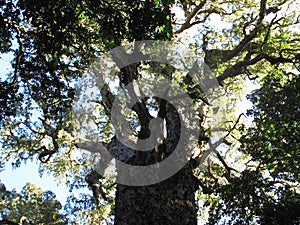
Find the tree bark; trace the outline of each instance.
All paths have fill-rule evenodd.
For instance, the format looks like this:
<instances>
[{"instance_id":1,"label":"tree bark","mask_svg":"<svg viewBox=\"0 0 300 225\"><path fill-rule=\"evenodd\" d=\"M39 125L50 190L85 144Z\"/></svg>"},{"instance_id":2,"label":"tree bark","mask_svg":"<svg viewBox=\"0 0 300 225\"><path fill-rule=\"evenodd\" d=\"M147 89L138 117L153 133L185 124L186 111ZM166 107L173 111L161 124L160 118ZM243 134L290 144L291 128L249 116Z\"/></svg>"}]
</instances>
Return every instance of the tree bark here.
<instances>
[{"instance_id":1,"label":"tree bark","mask_svg":"<svg viewBox=\"0 0 300 225\"><path fill-rule=\"evenodd\" d=\"M198 188L197 180L193 174L193 169L190 163L187 163L181 170L171 177L159 183L146 186L129 186L118 184L116 190L115 225L166 225L197 225L197 207L195 201L195 193ZM135 155L125 162L135 165L149 165L159 162L169 156L177 146L180 135L180 119L175 108L164 100L162 100L160 106L158 117L166 121L166 130L167 134L163 142L151 151L147 152L134 151L129 149L117 140L112 143L116 158L124 159L124 155ZM151 179L152 174L143 174ZM121 151L123 156L118 155ZM138 179L138 177L133 177L133 179Z\"/></svg>"},{"instance_id":2,"label":"tree bark","mask_svg":"<svg viewBox=\"0 0 300 225\"><path fill-rule=\"evenodd\" d=\"M138 187L122 185L118 184L116 194L115 225L192 225L197 225L197 207L195 201L195 192L197 189L197 182L192 173L192 170L188 165L172 177L162 182L153 185Z\"/></svg>"}]
</instances>

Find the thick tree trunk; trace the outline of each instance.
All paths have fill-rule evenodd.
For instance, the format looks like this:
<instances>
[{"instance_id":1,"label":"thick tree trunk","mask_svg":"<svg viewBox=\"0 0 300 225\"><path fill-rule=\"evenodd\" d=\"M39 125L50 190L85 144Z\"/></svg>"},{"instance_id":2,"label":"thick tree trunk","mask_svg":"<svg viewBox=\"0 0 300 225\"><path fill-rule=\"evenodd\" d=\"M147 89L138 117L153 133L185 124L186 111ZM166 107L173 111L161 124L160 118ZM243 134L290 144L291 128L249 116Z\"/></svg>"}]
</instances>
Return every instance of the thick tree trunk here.
<instances>
[{"instance_id":1,"label":"thick tree trunk","mask_svg":"<svg viewBox=\"0 0 300 225\"><path fill-rule=\"evenodd\" d=\"M195 201L195 193L198 188L197 179L193 176L191 163L187 163L181 170L171 177L159 183L146 186L127 186L120 184L117 185L115 215L115 225L190 225L197 225L197 207ZM119 153L130 155L136 154L125 163L137 165L146 165L153 164L164 159L169 156L177 145L180 134L180 123L176 109L169 104L164 102L165 109L161 108L164 113L159 113L166 121L167 136L163 144L158 146L155 150L148 152L137 152L129 149L118 141L112 142L116 158L123 158ZM153 174L142 174L150 179ZM133 174L130 179L140 179ZM162 157L165 153L166 155Z\"/></svg>"},{"instance_id":2,"label":"thick tree trunk","mask_svg":"<svg viewBox=\"0 0 300 225\"><path fill-rule=\"evenodd\" d=\"M195 193L198 188L197 180L192 173L192 168L188 162L184 167L179 170L176 174L159 183L145 186L128 186L121 184L117 184L115 214L115 225L197 225L197 209L195 201ZM166 136L163 141L151 151L135 151L123 145L120 141L115 138L110 145L111 151L117 159L127 164L141 166L145 166L155 164L167 158L174 150L177 146L182 130L178 109L176 109L164 99L158 99L159 103L158 117L165 121L166 126ZM136 112L139 118L141 126L141 130L139 134L139 139L147 139L150 133L149 124L152 119L146 107L145 99L139 99L136 104L132 109ZM127 66L121 69L121 82L128 87L130 93L134 99L138 98L134 88L129 85L137 76L137 69L133 66ZM140 179L134 174L127 171L131 179ZM156 176L156 174L139 174L139 176L147 177ZM182 160L180 156L177 160Z\"/></svg>"},{"instance_id":3,"label":"thick tree trunk","mask_svg":"<svg viewBox=\"0 0 300 225\"><path fill-rule=\"evenodd\" d=\"M117 185L115 215L115 225L197 225L197 209L195 201L195 192L197 189L197 183L196 179L193 175L190 167L186 166L174 176L160 183L152 185L139 187L126 186L122 185Z\"/></svg>"}]
</instances>

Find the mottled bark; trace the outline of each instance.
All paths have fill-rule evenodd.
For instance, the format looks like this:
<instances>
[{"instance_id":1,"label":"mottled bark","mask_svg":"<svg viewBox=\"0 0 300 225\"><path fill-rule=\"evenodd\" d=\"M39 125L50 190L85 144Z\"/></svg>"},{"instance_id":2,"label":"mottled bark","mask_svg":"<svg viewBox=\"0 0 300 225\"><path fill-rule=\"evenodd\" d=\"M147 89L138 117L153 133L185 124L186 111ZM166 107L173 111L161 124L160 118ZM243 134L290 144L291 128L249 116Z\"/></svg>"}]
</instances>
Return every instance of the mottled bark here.
<instances>
[{"instance_id":1,"label":"mottled bark","mask_svg":"<svg viewBox=\"0 0 300 225\"><path fill-rule=\"evenodd\" d=\"M197 209L195 201L195 192L197 189L197 182L190 167L186 166L178 173L169 179L160 183L148 186L138 187L133 187L121 185L117 185L115 216L115 225L193 225L197 225Z\"/></svg>"},{"instance_id":2,"label":"mottled bark","mask_svg":"<svg viewBox=\"0 0 300 225\"><path fill-rule=\"evenodd\" d=\"M165 225L193 225L197 224L197 209L195 201L195 193L198 188L197 180L192 173L192 168L188 162L186 166L169 179L156 184L138 187L134 186L117 185L115 215L115 225ZM116 140L112 144L112 148L116 158L125 159L124 155L130 156L125 162L136 165L149 165L163 160L170 155L177 145L180 134L180 121L176 109L165 101L162 102L158 116L166 121L167 136L163 142L152 151L148 152L137 152L129 149ZM151 179L152 174L143 174ZM139 179L137 176L132 179Z\"/></svg>"}]
</instances>

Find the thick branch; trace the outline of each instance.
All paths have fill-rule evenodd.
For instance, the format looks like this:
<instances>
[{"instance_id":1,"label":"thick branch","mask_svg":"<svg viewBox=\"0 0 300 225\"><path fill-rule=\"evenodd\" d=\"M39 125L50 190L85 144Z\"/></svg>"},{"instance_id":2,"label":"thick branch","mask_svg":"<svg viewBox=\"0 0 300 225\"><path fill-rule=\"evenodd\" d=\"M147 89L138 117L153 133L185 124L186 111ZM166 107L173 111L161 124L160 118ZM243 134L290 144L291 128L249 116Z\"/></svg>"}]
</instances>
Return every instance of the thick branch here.
<instances>
[{"instance_id":1,"label":"thick branch","mask_svg":"<svg viewBox=\"0 0 300 225\"><path fill-rule=\"evenodd\" d=\"M89 173L85 176L85 180L88 184L88 186L92 189L93 195L94 198L98 207L101 205L101 196L106 201L108 200L106 194L102 189L102 184L100 180L103 177L95 171L93 169L93 171Z\"/></svg>"},{"instance_id":2,"label":"thick branch","mask_svg":"<svg viewBox=\"0 0 300 225\"><path fill-rule=\"evenodd\" d=\"M55 152L56 154L56 151L54 150L49 150L44 146L43 146L37 150L35 151L37 152L41 150L42 150L39 154L38 159L39 157L39 160L43 163L47 163L50 159Z\"/></svg>"},{"instance_id":3,"label":"thick branch","mask_svg":"<svg viewBox=\"0 0 300 225\"><path fill-rule=\"evenodd\" d=\"M127 53L123 48L118 48L114 51L112 51L112 55L114 60L117 64L121 71L120 75L120 79L121 83L126 89L129 96L130 101L134 104L132 108L137 114L141 125L141 130L139 134L139 138L142 139L148 138L150 136L149 123L152 118L153 118L148 111L146 107L145 100L143 97L142 91L140 90L137 82L138 74L138 64L136 63L129 65L128 61L131 59L132 55ZM136 54L140 54L139 52Z\"/></svg>"},{"instance_id":4,"label":"thick branch","mask_svg":"<svg viewBox=\"0 0 300 225\"><path fill-rule=\"evenodd\" d=\"M234 77L241 74L245 72L247 66L253 65L260 61L264 59L273 65L283 63L293 63L293 60L288 58L285 58L281 56L279 57L275 57L267 55L268 54L261 53L254 58L249 60L242 61L237 63L224 71L224 73L217 78L218 82L221 84L223 80L224 80L230 77Z\"/></svg>"},{"instance_id":5,"label":"thick branch","mask_svg":"<svg viewBox=\"0 0 300 225\"><path fill-rule=\"evenodd\" d=\"M245 47L248 43L256 37L257 33L261 27L262 26L262 22L265 16L266 12L266 0L261 0L260 5L260 10L258 19L254 28L249 34L244 37L234 49L230 50L224 50L216 49L208 50L204 48L206 48L206 44L203 45L204 50L205 54L205 63L212 69L216 68L218 66L211 62L215 61L214 60L214 56L219 58L219 63L228 61L230 60L239 54Z\"/></svg>"}]
</instances>

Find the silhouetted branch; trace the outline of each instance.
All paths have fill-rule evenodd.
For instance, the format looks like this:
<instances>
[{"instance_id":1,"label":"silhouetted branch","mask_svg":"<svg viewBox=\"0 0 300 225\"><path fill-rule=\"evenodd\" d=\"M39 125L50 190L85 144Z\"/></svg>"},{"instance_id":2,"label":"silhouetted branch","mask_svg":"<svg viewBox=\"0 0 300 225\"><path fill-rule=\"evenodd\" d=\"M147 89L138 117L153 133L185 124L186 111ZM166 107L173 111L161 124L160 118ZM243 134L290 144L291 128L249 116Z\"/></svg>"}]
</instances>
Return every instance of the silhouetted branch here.
<instances>
[{"instance_id":1,"label":"silhouetted branch","mask_svg":"<svg viewBox=\"0 0 300 225\"><path fill-rule=\"evenodd\" d=\"M12 221L5 219L1 220L0 219L0 224L7 225L21 225L18 223L16 223Z\"/></svg>"}]
</instances>

